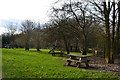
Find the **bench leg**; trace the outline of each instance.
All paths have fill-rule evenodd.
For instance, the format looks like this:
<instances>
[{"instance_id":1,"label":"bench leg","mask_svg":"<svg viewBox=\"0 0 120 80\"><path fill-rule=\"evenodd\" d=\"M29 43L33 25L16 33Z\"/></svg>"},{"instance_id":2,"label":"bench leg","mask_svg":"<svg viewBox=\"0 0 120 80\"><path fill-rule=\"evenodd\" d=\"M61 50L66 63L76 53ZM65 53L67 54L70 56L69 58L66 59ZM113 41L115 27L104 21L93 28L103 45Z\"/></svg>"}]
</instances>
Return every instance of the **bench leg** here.
<instances>
[{"instance_id":1,"label":"bench leg","mask_svg":"<svg viewBox=\"0 0 120 80\"><path fill-rule=\"evenodd\" d=\"M60 54L61 58L63 55L64 54Z\"/></svg>"},{"instance_id":2,"label":"bench leg","mask_svg":"<svg viewBox=\"0 0 120 80\"><path fill-rule=\"evenodd\" d=\"M70 60L67 65L70 66L71 62Z\"/></svg>"},{"instance_id":3,"label":"bench leg","mask_svg":"<svg viewBox=\"0 0 120 80\"><path fill-rule=\"evenodd\" d=\"M78 68L82 65L81 64L79 61L79 63L77 62L76 64Z\"/></svg>"},{"instance_id":4,"label":"bench leg","mask_svg":"<svg viewBox=\"0 0 120 80\"><path fill-rule=\"evenodd\" d=\"M87 61L86 64L85 62L87 69L89 66L89 65Z\"/></svg>"},{"instance_id":5,"label":"bench leg","mask_svg":"<svg viewBox=\"0 0 120 80\"><path fill-rule=\"evenodd\" d=\"M52 56L55 56L55 54L52 54Z\"/></svg>"},{"instance_id":6,"label":"bench leg","mask_svg":"<svg viewBox=\"0 0 120 80\"><path fill-rule=\"evenodd\" d=\"M54 56L54 54L51 55Z\"/></svg>"}]
</instances>

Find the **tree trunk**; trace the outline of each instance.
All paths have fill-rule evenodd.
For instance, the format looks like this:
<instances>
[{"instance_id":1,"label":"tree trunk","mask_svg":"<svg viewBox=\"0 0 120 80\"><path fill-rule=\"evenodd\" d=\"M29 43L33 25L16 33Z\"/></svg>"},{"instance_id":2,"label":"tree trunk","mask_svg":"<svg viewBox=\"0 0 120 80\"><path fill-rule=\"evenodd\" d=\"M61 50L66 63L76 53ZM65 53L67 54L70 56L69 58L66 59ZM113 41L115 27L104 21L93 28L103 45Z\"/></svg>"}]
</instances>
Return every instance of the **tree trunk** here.
<instances>
[{"instance_id":1,"label":"tree trunk","mask_svg":"<svg viewBox=\"0 0 120 80\"><path fill-rule=\"evenodd\" d=\"M24 50L29 51L29 48L27 47L24 48L26 49Z\"/></svg>"},{"instance_id":2,"label":"tree trunk","mask_svg":"<svg viewBox=\"0 0 120 80\"><path fill-rule=\"evenodd\" d=\"M118 3L118 23L117 28L116 32L117 30L116 37L116 53L118 57L120 56L119 51L119 49L120 45L119 47L120 41L120 0Z\"/></svg>"},{"instance_id":3,"label":"tree trunk","mask_svg":"<svg viewBox=\"0 0 120 80\"><path fill-rule=\"evenodd\" d=\"M112 2L113 8L113 16L112 29L112 37L111 48L110 59L111 63L114 63L114 59L115 51L115 2L114 1Z\"/></svg>"},{"instance_id":4,"label":"tree trunk","mask_svg":"<svg viewBox=\"0 0 120 80\"><path fill-rule=\"evenodd\" d=\"M37 50L38 51L40 51L38 47Z\"/></svg>"},{"instance_id":5,"label":"tree trunk","mask_svg":"<svg viewBox=\"0 0 120 80\"><path fill-rule=\"evenodd\" d=\"M104 16L105 20L106 34L106 47L105 58L107 63L112 63L112 59L113 55L109 55L111 54L111 43L110 30L109 20L110 10L110 2L108 2L108 9L106 6L106 2L103 2L104 6Z\"/></svg>"},{"instance_id":6,"label":"tree trunk","mask_svg":"<svg viewBox=\"0 0 120 80\"><path fill-rule=\"evenodd\" d=\"M87 55L86 50L87 52L87 41L86 28L86 22L85 11L84 10L82 11L83 15L83 25L82 29L83 33L82 31L83 35L83 55Z\"/></svg>"},{"instance_id":7,"label":"tree trunk","mask_svg":"<svg viewBox=\"0 0 120 80\"><path fill-rule=\"evenodd\" d=\"M76 52L80 51L79 50L78 45L78 41L76 39L75 51Z\"/></svg>"},{"instance_id":8,"label":"tree trunk","mask_svg":"<svg viewBox=\"0 0 120 80\"><path fill-rule=\"evenodd\" d=\"M29 51L29 44L27 42L25 45L25 50L28 51Z\"/></svg>"},{"instance_id":9,"label":"tree trunk","mask_svg":"<svg viewBox=\"0 0 120 80\"><path fill-rule=\"evenodd\" d=\"M73 47L71 45L70 47L70 51L73 51Z\"/></svg>"},{"instance_id":10,"label":"tree trunk","mask_svg":"<svg viewBox=\"0 0 120 80\"><path fill-rule=\"evenodd\" d=\"M87 55L86 50L87 49L83 49L82 54L83 55Z\"/></svg>"},{"instance_id":11,"label":"tree trunk","mask_svg":"<svg viewBox=\"0 0 120 80\"><path fill-rule=\"evenodd\" d=\"M85 53L84 54L84 55L88 54L86 53L87 49L87 39L84 28L83 31L83 49Z\"/></svg>"},{"instance_id":12,"label":"tree trunk","mask_svg":"<svg viewBox=\"0 0 120 80\"><path fill-rule=\"evenodd\" d=\"M63 36L64 42L66 49L68 55L70 53L69 46L70 43L67 41L65 36Z\"/></svg>"},{"instance_id":13,"label":"tree trunk","mask_svg":"<svg viewBox=\"0 0 120 80\"><path fill-rule=\"evenodd\" d=\"M40 47L41 49L39 42L35 45L38 45L36 47L37 51L40 51Z\"/></svg>"}]
</instances>

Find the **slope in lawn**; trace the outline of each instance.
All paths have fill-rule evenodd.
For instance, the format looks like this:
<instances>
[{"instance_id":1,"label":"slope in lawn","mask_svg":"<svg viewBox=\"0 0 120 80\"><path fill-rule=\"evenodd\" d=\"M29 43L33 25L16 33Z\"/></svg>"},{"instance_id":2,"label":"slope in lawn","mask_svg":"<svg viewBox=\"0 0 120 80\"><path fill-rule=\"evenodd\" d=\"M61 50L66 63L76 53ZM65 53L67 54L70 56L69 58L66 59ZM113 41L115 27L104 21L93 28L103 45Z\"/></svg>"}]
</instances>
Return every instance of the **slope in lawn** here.
<instances>
[{"instance_id":1,"label":"slope in lawn","mask_svg":"<svg viewBox=\"0 0 120 80\"><path fill-rule=\"evenodd\" d=\"M89 70L77 68L64 67L65 62L66 62L63 57L54 57L49 54L48 54L45 52L37 52L29 51L25 51L22 49L2 49L3 65L2 63L3 71L3 78L113 78L118 76L115 74L110 73L106 72L100 72L93 70Z\"/></svg>"}]
</instances>

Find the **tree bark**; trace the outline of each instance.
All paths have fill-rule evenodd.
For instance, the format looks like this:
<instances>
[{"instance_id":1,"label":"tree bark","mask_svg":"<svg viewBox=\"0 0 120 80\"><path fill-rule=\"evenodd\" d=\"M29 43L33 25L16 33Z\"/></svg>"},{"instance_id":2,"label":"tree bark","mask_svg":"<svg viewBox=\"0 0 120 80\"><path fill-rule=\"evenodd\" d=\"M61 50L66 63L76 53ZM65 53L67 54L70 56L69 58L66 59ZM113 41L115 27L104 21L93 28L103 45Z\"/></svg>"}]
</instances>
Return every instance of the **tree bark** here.
<instances>
[{"instance_id":1,"label":"tree bark","mask_svg":"<svg viewBox=\"0 0 120 80\"><path fill-rule=\"evenodd\" d=\"M75 51L75 52L79 52L78 44L78 40L76 40Z\"/></svg>"},{"instance_id":2,"label":"tree bark","mask_svg":"<svg viewBox=\"0 0 120 80\"><path fill-rule=\"evenodd\" d=\"M110 23L109 22L110 18L109 20L110 10L110 2L108 2L108 9L106 3L107 2L103 2L104 6L104 16L105 20L106 34L106 47L105 58L107 63L111 63L111 57L113 57L111 54L110 56L111 52L111 42L110 29L110 24L109 26Z\"/></svg>"},{"instance_id":3,"label":"tree bark","mask_svg":"<svg viewBox=\"0 0 120 80\"><path fill-rule=\"evenodd\" d=\"M29 44L27 42L25 45L25 50L28 51L29 51Z\"/></svg>"},{"instance_id":4,"label":"tree bark","mask_svg":"<svg viewBox=\"0 0 120 80\"><path fill-rule=\"evenodd\" d=\"M65 36L63 36L64 42L66 49L68 55L70 53L69 46L70 43L67 41Z\"/></svg>"},{"instance_id":5,"label":"tree bark","mask_svg":"<svg viewBox=\"0 0 120 80\"><path fill-rule=\"evenodd\" d=\"M38 51L40 51L38 47L37 50Z\"/></svg>"},{"instance_id":6,"label":"tree bark","mask_svg":"<svg viewBox=\"0 0 120 80\"><path fill-rule=\"evenodd\" d=\"M29 51L29 48L27 47L24 48L26 49L24 50Z\"/></svg>"},{"instance_id":7,"label":"tree bark","mask_svg":"<svg viewBox=\"0 0 120 80\"><path fill-rule=\"evenodd\" d=\"M113 0L112 4L113 8L113 14L112 27L112 36L111 47L110 60L111 63L114 63L114 59L115 51L115 2Z\"/></svg>"},{"instance_id":8,"label":"tree bark","mask_svg":"<svg viewBox=\"0 0 120 80\"><path fill-rule=\"evenodd\" d=\"M117 30L116 37L116 53L118 57L120 56L119 51L120 38L120 0L118 3L118 23L117 28L116 32Z\"/></svg>"},{"instance_id":9,"label":"tree bark","mask_svg":"<svg viewBox=\"0 0 120 80\"><path fill-rule=\"evenodd\" d=\"M39 40L36 45L38 45L36 47L37 51L40 51L41 47L40 48Z\"/></svg>"}]
</instances>

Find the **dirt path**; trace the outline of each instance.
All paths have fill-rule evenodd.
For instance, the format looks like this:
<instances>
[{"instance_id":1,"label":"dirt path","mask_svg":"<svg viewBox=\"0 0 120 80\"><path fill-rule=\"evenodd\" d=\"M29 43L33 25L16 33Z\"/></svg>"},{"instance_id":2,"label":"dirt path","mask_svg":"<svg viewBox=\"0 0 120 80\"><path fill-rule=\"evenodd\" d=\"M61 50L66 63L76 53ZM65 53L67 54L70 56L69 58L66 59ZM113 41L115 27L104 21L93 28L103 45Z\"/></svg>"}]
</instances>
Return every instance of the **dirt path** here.
<instances>
[{"instance_id":1,"label":"dirt path","mask_svg":"<svg viewBox=\"0 0 120 80\"><path fill-rule=\"evenodd\" d=\"M106 63L104 58L94 57L93 56L93 61L91 61L90 66L95 67L93 68L98 68L98 70L103 71L109 71L116 72L120 73L120 66L119 62L120 64L119 60L116 59L114 63L115 64L110 64Z\"/></svg>"},{"instance_id":2,"label":"dirt path","mask_svg":"<svg viewBox=\"0 0 120 80\"><path fill-rule=\"evenodd\" d=\"M101 72L104 71L109 72L113 72L118 73L119 77L120 75L120 63L119 65L120 61L120 60L116 59L114 63L115 64L110 64L106 63L104 58L100 58L100 57L93 56L92 58L91 56L92 62L91 60L89 65L90 67L86 69L97 70ZM86 64L82 64L80 68L86 68L85 65ZM66 66L69 67L77 67L75 66Z\"/></svg>"}]
</instances>

